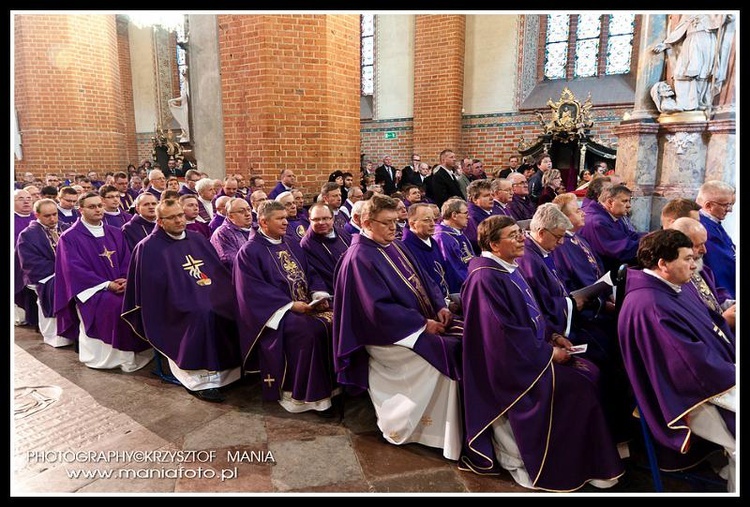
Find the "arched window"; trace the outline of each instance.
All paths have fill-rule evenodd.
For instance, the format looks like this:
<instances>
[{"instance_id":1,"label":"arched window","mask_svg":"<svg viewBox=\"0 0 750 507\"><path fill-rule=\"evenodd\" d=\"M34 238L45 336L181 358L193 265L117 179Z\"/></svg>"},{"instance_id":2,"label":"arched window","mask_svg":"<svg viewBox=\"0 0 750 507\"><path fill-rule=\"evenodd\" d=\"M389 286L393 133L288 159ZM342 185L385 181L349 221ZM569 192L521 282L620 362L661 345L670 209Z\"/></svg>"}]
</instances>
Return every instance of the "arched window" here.
<instances>
[{"instance_id":1,"label":"arched window","mask_svg":"<svg viewBox=\"0 0 750 507\"><path fill-rule=\"evenodd\" d=\"M374 89L374 14L364 14L360 16L361 26L361 96L372 96Z\"/></svg>"},{"instance_id":2,"label":"arched window","mask_svg":"<svg viewBox=\"0 0 750 507\"><path fill-rule=\"evenodd\" d=\"M587 77L599 77L607 75L626 74L630 72L636 23L636 16L632 14L613 14L609 15L589 14L568 15L564 14L551 14L543 17L544 49L544 79L549 80L564 79L568 80Z\"/></svg>"}]
</instances>

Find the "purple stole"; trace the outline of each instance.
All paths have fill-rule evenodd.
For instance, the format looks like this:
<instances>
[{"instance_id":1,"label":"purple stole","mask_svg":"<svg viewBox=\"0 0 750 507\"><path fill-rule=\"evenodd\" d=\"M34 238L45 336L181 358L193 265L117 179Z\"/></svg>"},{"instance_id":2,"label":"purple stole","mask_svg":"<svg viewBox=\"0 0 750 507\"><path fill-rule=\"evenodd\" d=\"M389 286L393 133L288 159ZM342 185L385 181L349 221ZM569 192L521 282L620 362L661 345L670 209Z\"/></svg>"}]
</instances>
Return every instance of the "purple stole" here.
<instances>
[{"instance_id":1,"label":"purple stole","mask_svg":"<svg viewBox=\"0 0 750 507\"><path fill-rule=\"evenodd\" d=\"M426 244L414 233L409 229L405 229L403 235L401 242L405 248L407 248L415 259L421 266L424 271L429 277L438 287L443 296L447 297L450 293L445 276L445 262L441 252L435 240L431 238L431 247Z\"/></svg>"},{"instance_id":2,"label":"purple stole","mask_svg":"<svg viewBox=\"0 0 750 507\"><path fill-rule=\"evenodd\" d=\"M468 264L471 259L475 257L472 246L469 240L462 231L457 231L444 223L436 224L435 232L433 238L436 242L440 250L445 261L446 274L445 278L451 294L459 292L462 285L468 274Z\"/></svg>"},{"instance_id":3,"label":"purple stole","mask_svg":"<svg viewBox=\"0 0 750 507\"><path fill-rule=\"evenodd\" d=\"M133 206L134 196L127 191L123 194L119 194L119 203L118 205L121 211L126 212Z\"/></svg>"},{"instance_id":4,"label":"purple stole","mask_svg":"<svg viewBox=\"0 0 750 507\"><path fill-rule=\"evenodd\" d=\"M310 226L310 222L297 214L296 218L289 218L286 233L284 237L290 240L294 241L298 244L305 234Z\"/></svg>"},{"instance_id":5,"label":"purple stole","mask_svg":"<svg viewBox=\"0 0 750 507\"><path fill-rule=\"evenodd\" d=\"M334 227L338 229L342 229L348 222L350 217L339 209L334 216Z\"/></svg>"},{"instance_id":6,"label":"purple stole","mask_svg":"<svg viewBox=\"0 0 750 507\"><path fill-rule=\"evenodd\" d=\"M566 234L564 243L556 247L550 254L553 258L559 278L563 281L568 292L593 284L597 280L604 274L600 262L591 249L585 239L581 238L575 234Z\"/></svg>"},{"instance_id":7,"label":"purple stole","mask_svg":"<svg viewBox=\"0 0 750 507\"><path fill-rule=\"evenodd\" d=\"M35 220L20 233L16 248L17 267L15 293L29 285L33 284L37 286L36 292L43 315L48 318L53 316L54 277L43 283L38 282L43 279L54 274L55 264L55 251L60 231L56 227L57 239L53 236L52 232ZM32 316L28 315L27 321Z\"/></svg>"}]
</instances>

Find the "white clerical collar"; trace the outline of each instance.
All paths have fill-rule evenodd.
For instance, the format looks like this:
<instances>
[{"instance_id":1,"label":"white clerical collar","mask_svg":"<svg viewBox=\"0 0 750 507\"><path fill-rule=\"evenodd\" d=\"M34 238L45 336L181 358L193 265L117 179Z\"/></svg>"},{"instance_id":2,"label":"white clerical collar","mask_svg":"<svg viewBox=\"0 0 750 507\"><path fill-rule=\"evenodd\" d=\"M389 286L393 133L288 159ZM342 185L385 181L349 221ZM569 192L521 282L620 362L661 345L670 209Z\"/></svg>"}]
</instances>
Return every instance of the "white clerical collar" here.
<instances>
[{"instance_id":1,"label":"white clerical collar","mask_svg":"<svg viewBox=\"0 0 750 507\"><path fill-rule=\"evenodd\" d=\"M420 238L417 236L419 239L429 247L432 248L432 244L429 237L425 239ZM416 234L415 235L416 237Z\"/></svg>"},{"instance_id":2,"label":"white clerical collar","mask_svg":"<svg viewBox=\"0 0 750 507\"><path fill-rule=\"evenodd\" d=\"M81 218L81 223L89 230L94 237L102 237L105 235L104 228L104 224L105 223L101 222L97 225L93 225L89 223L85 220Z\"/></svg>"},{"instance_id":3,"label":"white clerical collar","mask_svg":"<svg viewBox=\"0 0 750 507\"><path fill-rule=\"evenodd\" d=\"M670 282L665 279L658 274L654 271L650 269L644 268L643 273L647 274L661 281L667 285L671 288L677 293L681 293L681 286Z\"/></svg>"},{"instance_id":4,"label":"white clerical collar","mask_svg":"<svg viewBox=\"0 0 750 507\"><path fill-rule=\"evenodd\" d=\"M444 221L440 223L443 225L449 228L457 234L461 234L461 230L450 225Z\"/></svg>"},{"instance_id":5,"label":"white clerical collar","mask_svg":"<svg viewBox=\"0 0 750 507\"><path fill-rule=\"evenodd\" d=\"M58 210L63 213L63 215L70 217L71 216L74 214L74 210L72 209L67 209L63 208L58 205Z\"/></svg>"},{"instance_id":6,"label":"white clerical collar","mask_svg":"<svg viewBox=\"0 0 750 507\"><path fill-rule=\"evenodd\" d=\"M551 252L545 249L536 241L532 235L528 234L527 233L527 237L533 241L539 248L543 254L543 257L547 257L550 253Z\"/></svg>"},{"instance_id":7,"label":"white clerical collar","mask_svg":"<svg viewBox=\"0 0 750 507\"><path fill-rule=\"evenodd\" d=\"M359 231L362 231L361 227L360 227L351 220L350 219L349 223L352 227Z\"/></svg>"},{"instance_id":8,"label":"white clerical collar","mask_svg":"<svg viewBox=\"0 0 750 507\"><path fill-rule=\"evenodd\" d=\"M403 228L406 227L407 223L407 221L398 222L397 220L397 225Z\"/></svg>"},{"instance_id":9,"label":"white clerical collar","mask_svg":"<svg viewBox=\"0 0 750 507\"><path fill-rule=\"evenodd\" d=\"M361 229L361 235L364 236L373 241L379 245L385 248L389 247L392 243L385 244L375 241L369 233L369 232L364 229Z\"/></svg>"},{"instance_id":10,"label":"white clerical collar","mask_svg":"<svg viewBox=\"0 0 750 507\"><path fill-rule=\"evenodd\" d=\"M119 209L115 211L110 211L104 210L105 214L107 214L111 216L117 216L121 213Z\"/></svg>"},{"instance_id":11,"label":"white clerical collar","mask_svg":"<svg viewBox=\"0 0 750 507\"><path fill-rule=\"evenodd\" d=\"M186 220L186 225L190 225L191 224L196 223L196 220Z\"/></svg>"},{"instance_id":12,"label":"white clerical collar","mask_svg":"<svg viewBox=\"0 0 750 507\"><path fill-rule=\"evenodd\" d=\"M156 219L152 220L150 220L142 215L138 215L145 221L151 223L156 223Z\"/></svg>"},{"instance_id":13,"label":"white clerical collar","mask_svg":"<svg viewBox=\"0 0 750 507\"><path fill-rule=\"evenodd\" d=\"M278 239L274 239L265 234L259 227L258 232L270 242L275 245L279 245L283 242L283 238Z\"/></svg>"},{"instance_id":14,"label":"white clerical collar","mask_svg":"<svg viewBox=\"0 0 750 507\"><path fill-rule=\"evenodd\" d=\"M487 251L482 251L480 255L483 257L489 258L493 260L499 264L506 269L509 273L513 273L519 266L515 263L509 263L500 258L491 252Z\"/></svg>"},{"instance_id":15,"label":"white clerical collar","mask_svg":"<svg viewBox=\"0 0 750 507\"><path fill-rule=\"evenodd\" d=\"M166 231L164 232L170 237L175 240L182 240L186 238L186 231L184 231L180 234L178 235L174 235Z\"/></svg>"},{"instance_id":16,"label":"white clerical collar","mask_svg":"<svg viewBox=\"0 0 750 507\"><path fill-rule=\"evenodd\" d=\"M504 209L508 206L507 205L506 203L503 203L494 199L493 198L493 202L497 204L499 206Z\"/></svg>"},{"instance_id":17,"label":"white clerical collar","mask_svg":"<svg viewBox=\"0 0 750 507\"><path fill-rule=\"evenodd\" d=\"M14 213L18 216L23 218L27 218L31 216L31 214L25 214L27 215L21 214L19 213L14 211Z\"/></svg>"},{"instance_id":18,"label":"white clerical collar","mask_svg":"<svg viewBox=\"0 0 750 507\"><path fill-rule=\"evenodd\" d=\"M336 234L334 229L332 229L327 235L326 233L326 237L330 239L334 239L336 238Z\"/></svg>"},{"instance_id":19,"label":"white clerical collar","mask_svg":"<svg viewBox=\"0 0 750 507\"><path fill-rule=\"evenodd\" d=\"M720 224L721 224L721 221L709 213L703 210L704 209L699 209L699 214L709 219L715 223Z\"/></svg>"}]
</instances>

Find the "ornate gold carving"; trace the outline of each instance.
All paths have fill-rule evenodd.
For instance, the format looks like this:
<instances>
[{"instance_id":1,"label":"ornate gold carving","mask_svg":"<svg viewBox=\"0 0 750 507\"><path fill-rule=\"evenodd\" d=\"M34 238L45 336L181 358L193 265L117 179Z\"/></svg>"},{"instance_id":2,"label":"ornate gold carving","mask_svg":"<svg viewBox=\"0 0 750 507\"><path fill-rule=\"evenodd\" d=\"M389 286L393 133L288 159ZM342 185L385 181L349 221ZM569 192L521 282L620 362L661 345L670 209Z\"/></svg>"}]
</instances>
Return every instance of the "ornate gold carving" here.
<instances>
[{"instance_id":1,"label":"ornate gold carving","mask_svg":"<svg viewBox=\"0 0 750 507\"><path fill-rule=\"evenodd\" d=\"M587 132L593 125L591 114L592 103L590 93L583 104L578 100L566 86L562 92L559 100L555 102L550 98L546 104L552 109L552 118L547 122L541 112L535 112L543 128L545 135L552 135L552 139L564 142L572 141L586 137Z\"/></svg>"}]
</instances>

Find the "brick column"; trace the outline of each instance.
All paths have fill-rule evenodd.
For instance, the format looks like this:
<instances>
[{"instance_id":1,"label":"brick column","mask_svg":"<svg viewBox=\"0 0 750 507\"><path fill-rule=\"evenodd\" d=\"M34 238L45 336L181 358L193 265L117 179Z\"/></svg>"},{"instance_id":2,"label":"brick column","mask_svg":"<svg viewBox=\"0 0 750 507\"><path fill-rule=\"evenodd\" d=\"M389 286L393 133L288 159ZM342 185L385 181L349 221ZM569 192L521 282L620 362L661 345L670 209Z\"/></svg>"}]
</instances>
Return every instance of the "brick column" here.
<instances>
[{"instance_id":1,"label":"brick column","mask_svg":"<svg viewBox=\"0 0 750 507\"><path fill-rule=\"evenodd\" d=\"M260 174L273 186L281 169L290 168L296 172L298 185L308 195L317 194L330 173L337 169L357 171L359 166L359 99L360 66L359 61L359 15L219 15L218 20L226 173Z\"/></svg>"},{"instance_id":2,"label":"brick column","mask_svg":"<svg viewBox=\"0 0 750 507\"><path fill-rule=\"evenodd\" d=\"M129 21L127 17L118 15L117 20L118 58L121 79L123 115L123 120L125 123L125 133L126 137L125 146L126 152L125 154L127 163L121 169L126 170L127 164L131 163L138 166L139 160L136 137L135 116L135 111L133 97L133 86L131 66L130 43L129 31L128 29Z\"/></svg>"},{"instance_id":3,"label":"brick column","mask_svg":"<svg viewBox=\"0 0 750 507\"><path fill-rule=\"evenodd\" d=\"M461 121L462 122L465 44L465 15L416 15L416 23L414 77L414 151L431 160L437 161L438 154L445 148L453 149L460 158L463 154Z\"/></svg>"},{"instance_id":4,"label":"brick column","mask_svg":"<svg viewBox=\"0 0 750 507\"><path fill-rule=\"evenodd\" d=\"M118 39L115 15L53 15L19 14L14 16L14 80L15 84L14 95L23 147L23 160L17 161L14 168L17 173L29 171L41 176L48 172L64 173L74 169L81 174L95 168L101 176L107 170L124 170L127 159L127 140L118 54Z\"/></svg>"}]
</instances>

